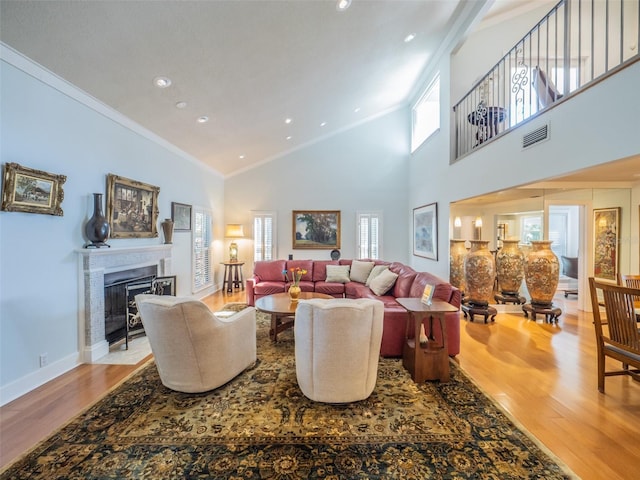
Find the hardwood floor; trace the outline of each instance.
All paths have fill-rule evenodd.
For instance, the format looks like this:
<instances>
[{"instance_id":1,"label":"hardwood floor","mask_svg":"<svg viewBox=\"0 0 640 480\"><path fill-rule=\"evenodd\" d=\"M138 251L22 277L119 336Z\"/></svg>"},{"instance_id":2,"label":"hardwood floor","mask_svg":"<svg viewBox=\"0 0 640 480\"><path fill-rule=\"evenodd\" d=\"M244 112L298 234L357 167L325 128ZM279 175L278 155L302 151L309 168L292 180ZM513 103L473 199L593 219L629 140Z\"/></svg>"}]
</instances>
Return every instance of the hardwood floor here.
<instances>
[{"instance_id":1,"label":"hardwood floor","mask_svg":"<svg viewBox=\"0 0 640 480\"><path fill-rule=\"evenodd\" d=\"M563 311L558 326L527 320L515 306L506 307L514 313L498 312L495 323L485 324L477 317L473 323L461 318L461 354L456 358L461 367L520 424L525 428L583 479L627 480L638 477L640 470L640 384L627 377L610 377L606 379L606 395L597 391L595 344L591 315L575 310L575 301L558 295L555 302ZM0 408L0 466L5 466L93 403L139 367L132 365L82 365L43 386ZM204 300L213 309L218 309L228 301L244 301L244 292L229 294L218 293Z\"/></svg>"}]
</instances>

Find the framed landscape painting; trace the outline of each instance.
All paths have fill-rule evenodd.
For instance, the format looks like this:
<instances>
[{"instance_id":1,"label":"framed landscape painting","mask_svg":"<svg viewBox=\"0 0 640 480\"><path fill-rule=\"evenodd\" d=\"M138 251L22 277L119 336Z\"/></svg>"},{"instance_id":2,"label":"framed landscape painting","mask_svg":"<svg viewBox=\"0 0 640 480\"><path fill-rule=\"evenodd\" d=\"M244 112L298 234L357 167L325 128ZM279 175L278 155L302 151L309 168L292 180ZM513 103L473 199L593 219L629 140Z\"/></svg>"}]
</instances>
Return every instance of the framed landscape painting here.
<instances>
[{"instance_id":1,"label":"framed landscape painting","mask_svg":"<svg viewBox=\"0 0 640 480\"><path fill-rule=\"evenodd\" d=\"M593 227L594 235L593 239L594 249L594 277L605 280L617 281L619 258L619 249L620 207L612 208L594 209L593 214Z\"/></svg>"},{"instance_id":2,"label":"framed landscape painting","mask_svg":"<svg viewBox=\"0 0 640 480\"><path fill-rule=\"evenodd\" d=\"M336 249L340 248L340 211L293 211L292 225L293 223L292 244L294 249Z\"/></svg>"},{"instance_id":3,"label":"framed landscape painting","mask_svg":"<svg viewBox=\"0 0 640 480\"><path fill-rule=\"evenodd\" d=\"M16 163L8 163L4 165L2 202L1 209L6 211L47 214L57 216L64 216L61 206L64 196L63 185L66 180L66 176L53 174L38 170L24 167Z\"/></svg>"},{"instance_id":4,"label":"framed landscape painting","mask_svg":"<svg viewBox=\"0 0 640 480\"><path fill-rule=\"evenodd\" d=\"M437 202L419 207L413 209L413 255L436 260L438 257L437 230Z\"/></svg>"},{"instance_id":5,"label":"framed landscape painting","mask_svg":"<svg viewBox=\"0 0 640 480\"><path fill-rule=\"evenodd\" d=\"M107 218L111 227L111 238L134 238L157 237L158 201L159 188L148 184L118 176L109 173L107 180Z\"/></svg>"}]
</instances>

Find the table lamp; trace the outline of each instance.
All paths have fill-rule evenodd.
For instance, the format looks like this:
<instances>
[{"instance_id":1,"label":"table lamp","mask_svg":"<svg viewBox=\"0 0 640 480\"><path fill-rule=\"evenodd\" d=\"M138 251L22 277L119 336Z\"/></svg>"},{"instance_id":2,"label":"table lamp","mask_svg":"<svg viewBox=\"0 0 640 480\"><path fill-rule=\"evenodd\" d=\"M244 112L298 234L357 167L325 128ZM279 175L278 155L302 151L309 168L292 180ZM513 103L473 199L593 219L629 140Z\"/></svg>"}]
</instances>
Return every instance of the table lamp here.
<instances>
[{"instance_id":1,"label":"table lamp","mask_svg":"<svg viewBox=\"0 0 640 480\"><path fill-rule=\"evenodd\" d=\"M234 239L239 238L244 238L243 225L239 224L227 224L226 226L225 237ZM236 242L232 241L229 247L229 257L231 262L238 262L238 246Z\"/></svg>"}]
</instances>

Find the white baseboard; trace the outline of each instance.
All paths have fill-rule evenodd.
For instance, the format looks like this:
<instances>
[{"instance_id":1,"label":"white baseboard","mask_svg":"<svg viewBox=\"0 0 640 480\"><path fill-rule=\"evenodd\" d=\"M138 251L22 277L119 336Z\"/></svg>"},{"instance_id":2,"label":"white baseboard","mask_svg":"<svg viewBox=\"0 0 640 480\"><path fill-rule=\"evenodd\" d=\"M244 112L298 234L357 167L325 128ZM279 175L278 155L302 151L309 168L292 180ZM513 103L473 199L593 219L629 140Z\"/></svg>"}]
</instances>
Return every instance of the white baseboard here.
<instances>
[{"instance_id":1,"label":"white baseboard","mask_svg":"<svg viewBox=\"0 0 640 480\"><path fill-rule=\"evenodd\" d=\"M102 341L90 346L85 346L83 349L83 353L82 358L84 363L92 363L97 360L103 357L109 353L109 343L105 340Z\"/></svg>"},{"instance_id":2,"label":"white baseboard","mask_svg":"<svg viewBox=\"0 0 640 480\"><path fill-rule=\"evenodd\" d=\"M0 388L0 406L4 405L27 393L74 368L80 364L78 353L75 353L70 355L37 370L19 379Z\"/></svg>"}]
</instances>

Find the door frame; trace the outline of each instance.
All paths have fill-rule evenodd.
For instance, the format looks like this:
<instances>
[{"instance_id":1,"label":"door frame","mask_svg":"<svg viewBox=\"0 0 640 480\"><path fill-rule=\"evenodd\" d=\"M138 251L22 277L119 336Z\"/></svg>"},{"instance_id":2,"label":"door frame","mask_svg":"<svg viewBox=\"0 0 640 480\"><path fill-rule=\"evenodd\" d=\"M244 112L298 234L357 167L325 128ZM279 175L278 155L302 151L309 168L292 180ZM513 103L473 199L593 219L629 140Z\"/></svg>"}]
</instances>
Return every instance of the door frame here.
<instances>
[{"instance_id":1,"label":"door frame","mask_svg":"<svg viewBox=\"0 0 640 480\"><path fill-rule=\"evenodd\" d=\"M584 311L591 312L592 310L589 293L588 274L593 269L590 252L592 251L591 228L590 222L587 221L587 213L592 213L592 205L591 201L585 200L544 199L544 203L543 226L544 238L548 240L550 207L555 206L578 206L578 218L579 224L578 233L579 237L578 242L578 292L577 309Z\"/></svg>"}]
</instances>

